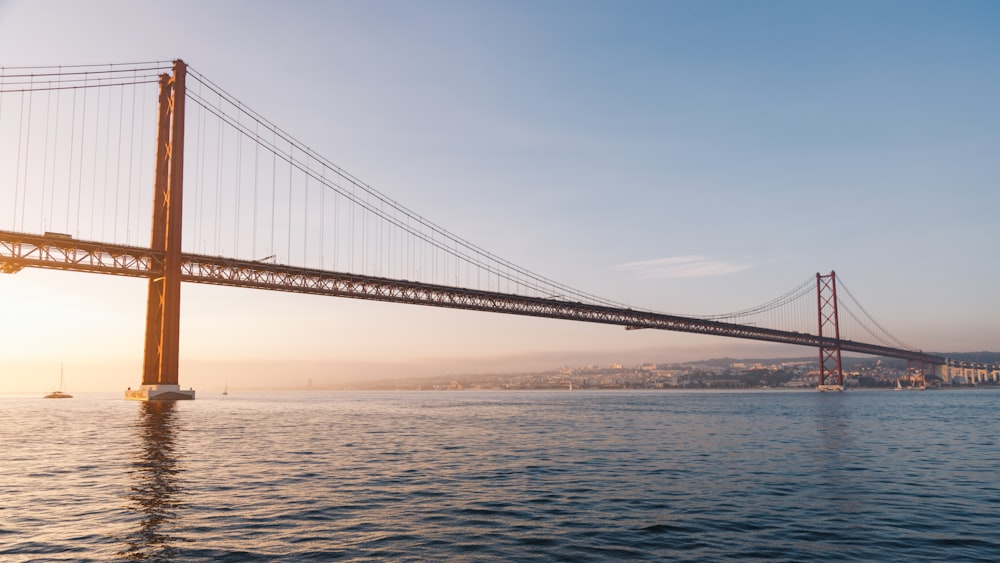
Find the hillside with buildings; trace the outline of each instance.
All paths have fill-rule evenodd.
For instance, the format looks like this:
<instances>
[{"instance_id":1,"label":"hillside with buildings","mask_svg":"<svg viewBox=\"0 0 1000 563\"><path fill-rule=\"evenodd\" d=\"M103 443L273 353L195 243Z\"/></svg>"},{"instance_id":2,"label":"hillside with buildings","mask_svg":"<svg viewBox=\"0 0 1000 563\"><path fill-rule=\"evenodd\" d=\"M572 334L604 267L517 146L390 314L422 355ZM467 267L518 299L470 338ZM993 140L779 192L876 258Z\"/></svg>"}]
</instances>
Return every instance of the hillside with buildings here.
<instances>
[{"instance_id":1,"label":"hillside with buildings","mask_svg":"<svg viewBox=\"0 0 1000 563\"><path fill-rule=\"evenodd\" d=\"M683 363L648 363L628 366L616 363L605 365L565 366L546 371L514 373L455 374L432 377L381 380L350 387L354 389L387 390L547 390L700 389L804 388L816 387L818 380L818 363L815 357L773 359L739 359L725 358ZM952 354L946 356L953 359L942 371L943 375L921 372L920 368L898 359L844 357L842 364L847 385L868 388L890 388L899 384L904 387L996 384L1000 377L1000 353L981 352L974 355ZM994 358L993 363L974 360L987 360Z\"/></svg>"}]
</instances>

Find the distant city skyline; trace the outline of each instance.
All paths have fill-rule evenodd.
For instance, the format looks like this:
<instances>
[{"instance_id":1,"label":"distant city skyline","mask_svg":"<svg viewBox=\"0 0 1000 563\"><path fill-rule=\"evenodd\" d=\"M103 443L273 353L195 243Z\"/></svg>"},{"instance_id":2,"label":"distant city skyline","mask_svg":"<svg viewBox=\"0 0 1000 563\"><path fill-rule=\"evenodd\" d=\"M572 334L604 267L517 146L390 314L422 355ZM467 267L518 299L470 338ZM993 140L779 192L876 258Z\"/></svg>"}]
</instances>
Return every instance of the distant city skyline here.
<instances>
[{"instance_id":1,"label":"distant city skyline","mask_svg":"<svg viewBox=\"0 0 1000 563\"><path fill-rule=\"evenodd\" d=\"M179 2L173 15L152 2L0 2L0 66L121 62L181 58L339 166L398 201L499 256L581 290L628 304L683 315L726 313L765 302L817 272L838 271L879 322L903 340L926 351L956 352L1000 349L998 277L1000 249L1000 107L1000 6L992 2L774 3L712 2L392 2ZM182 289L181 384L200 388L238 377L311 379L382 378L403 370L422 374L542 369L561 364L689 360L725 356L806 356L812 351L710 337L289 294L189 285ZM49 389L65 363L68 389L121 390L140 379L147 284L143 280L34 270L0 276L5 321L0 324L0 393Z\"/></svg>"}]
</instances>

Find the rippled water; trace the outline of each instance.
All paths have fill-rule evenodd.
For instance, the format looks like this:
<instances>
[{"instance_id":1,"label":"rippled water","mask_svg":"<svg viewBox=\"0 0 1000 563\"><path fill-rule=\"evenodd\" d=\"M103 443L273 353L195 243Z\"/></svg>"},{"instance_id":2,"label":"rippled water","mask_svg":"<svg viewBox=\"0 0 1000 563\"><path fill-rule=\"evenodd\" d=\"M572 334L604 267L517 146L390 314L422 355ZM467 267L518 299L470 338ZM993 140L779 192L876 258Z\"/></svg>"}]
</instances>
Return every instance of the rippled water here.
<instances>
[{"instance_id":1,"label":"rippled water","mask_svg":"<svg viewBox=\"0 0 1000 563\"><path fill-rule=\"evenodd\" d=\"M973 391L816 393L806 392L311 393L241 394L170 404L125 402L116 395L85 395L62 401L0 396L0 561L86 561L575 560L852 560L1000 561L1000 452L995 435L1000 391Z\"/></svg>"}]
</instances>

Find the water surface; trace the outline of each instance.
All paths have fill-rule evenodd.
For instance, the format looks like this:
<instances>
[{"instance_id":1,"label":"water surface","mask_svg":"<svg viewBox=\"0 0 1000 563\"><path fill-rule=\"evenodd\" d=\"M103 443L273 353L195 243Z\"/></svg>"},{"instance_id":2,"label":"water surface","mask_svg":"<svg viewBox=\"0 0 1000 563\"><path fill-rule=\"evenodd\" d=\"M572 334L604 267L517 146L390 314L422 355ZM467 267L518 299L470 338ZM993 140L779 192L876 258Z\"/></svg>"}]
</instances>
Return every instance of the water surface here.
<instances>
[{"instance_id":1,"label":"water surface","mask_svg":"<svg viewBox=\"0 0 1000 563\"><path fill-rule=\"evenodd\" d=\"M921 392L862 391L837 394L806 392L481 392L203 394L197 401L160 404L125 402L117 395L85 395L63 402L23 396L0 396L0 561L106 561L557 560L596 561L628 559L709 561L758 560L1000 561L1000 487L1000 454L993 429L1000 402L1000 391L945 391Z\"/></svg>"}]
</instances>

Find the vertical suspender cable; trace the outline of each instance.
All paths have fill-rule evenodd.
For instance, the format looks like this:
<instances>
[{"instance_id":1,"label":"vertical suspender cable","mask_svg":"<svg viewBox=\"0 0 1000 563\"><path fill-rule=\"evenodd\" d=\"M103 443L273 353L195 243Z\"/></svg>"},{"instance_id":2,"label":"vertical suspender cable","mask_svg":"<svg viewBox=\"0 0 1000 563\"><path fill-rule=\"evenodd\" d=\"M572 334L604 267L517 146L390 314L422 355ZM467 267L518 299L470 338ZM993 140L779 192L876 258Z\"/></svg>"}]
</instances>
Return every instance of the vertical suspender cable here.
<instances>
[{"instance_id":1,"label":"vertical suspender cable","mask_svg":"<svg viewBox=\"0 0 1000 563\"><path fill-rule=\"evenodd\" d=\"M338 259L341 240L347 238L339 236L341 234L340 229L341 220L340 213L340 197L339 193L340 187L340 177L338 176L336 181L338 189L338 192L334 194L334 211L333 215L334 219L333 230L334 230L333 241L333 269L339 269L339 263Z\"/></svg>"},{"instance_id":2,"label":"vertical suspender cable","mask_svg":"<svg viewBox=\"0 0 1000 563\"><path fill-rule=\"evenodd\" d=\"M303 208L305 219L303 222L303 266L308 266L308 226L310 210L309 203L309 181L310 173L304 173L304 204ZM309 155L307 152L305 166L306 170L309 171Z\"/></svg>"},{"instance_id":3,"label":"vertical suspender cable","mask_svg":"<svg viewBox=\"0 0 1000 563\"><path fill-rule=\"evenodd\" d=\"M129 159L129 171L127 179L128 196L127 205L128 208L126 228L126 244L132 244L131 235L132 231L131 227L132 211L132 194L135 188L133 184L134 149L135 145L135 116L136 96L137 84L131 85L132 93L130 126ZM133 70L133 81L137 80L135 68Z\"/></svg>"},{"instance_id":4,"label":"vertical suspender cable","mask_svg":"<svg viewBox=\"0 0 1000 563\"><path fill-rule=\"evenodd\" d=\"M22 90L20 98L18 128L18 148L15 179L14 186L14 203L11 208L12 212L12 219L11 228L16 230L16 222L18 206L18 200L20 185L21 157L23 138L24 91Z\"/></svg>"},{"instance_id":5,"label":"vertical suspender cable","mask_svg":"<svg viewBox=\"0 0 1000 563\"><path fill-rule=\"evenodd\" d=\"M3 67L0 67L0 130L2 130L3 120L3 113L4 101L5 97L3 93L5 81L5 71ZM12 207L16 208L16 204Z\"/></svg>"},{"instance_id":6,"label":"vertical suspender cable","mask_svg":"<svg viewBox=\"0 0 1000 563\"><path fill-rule=\"evenodd\" d=\"M204 211L204 173L205 159L202 153L205 151L205 111L202 107L198 112L196 127L196 144L194 152L195 164L195 202L193 234L193 247L205 253L204 245L200 244L202 240L202 215ZM202 86L199 81L198 88L200 93Z\"/></svg>"},{"instance_id":7,"label":"vertical suspender cable","mask_svg":"<svg viewBox=\"0 0 1000 563\"><path fill-rule=\"evenodd\" d=\"M370 269L369 254L369 219L370 215L367 211L367 194L364 199L363 204L359 209L361 225L361 242L359 247L361 251L360 273L365 274L371 273Z\"/></svg>"},{"instance_id":8,"label":"vertical suspender cable","mask_svg":"<svg viewBox=\"0 0 1000 563\"><path fill-rule=\"evenodd\" d=\"M41 197L39 208L39 225L41 230L48 230L45 219L47 187L48 179L49 160L48 156L49 144L49 134L51 126L51 99L52 95L51 82L50 80L46 92L46 107L45 132L43 149L42 166ZM56 158L53 156L53 164ZM51 219L51 210L49 216Z\"/></svg>"},{"instance_id":9,"label":"vertical suspender cable","mask_svg":"<svg viewBox=\"0 0 1000 563\"><path fill-rule=\"evenodd\" d=\"M120 190L121 164L121 151L123 132L124 94L124 85L119 88L119 123L117 139L116 173L115 188L114 212L113 219L114 223L113 232L113 241L118 242L117 232L119 220L118 214L119 212Z\"/></svg>"},{"instance_id":10,"label":"vertical suspender cable","mask_svg":"<svg viewBox=\"0 0 1000 563\"><path fill-rule=\"evenodd\" d=\"M138 143L142 146L146 146L146 135L147 113L148 103L141 104L140 131ZM142 230L140 227L140 220L143 216L142 209L143 209L141 195L137 203L136 228L136 239L141 245L142 241ZM140 149L139 158L139 162L137 166L140 173L140 178L143 170L144 155L149 153L147 153ZM138 193L148 193L144 190L143 181L137 181L136 190L142 190ZM141 99L147 99L144 91ZM143 88L149 92L148 84ZM147 209L153 207L151 202ZM156 99L151 96L150 99Z\"/></svg>"},{"instance_id":11,"label":"vertical suspender cable","mask_svg":"<svg viewBox=\"0 0 1000 563\"><path fill-rule=\"evenodd\" d=\"M356 205L349 205L349 209L351 214L350 220L349 241L348 252L349 250L349 256L348 271L354 272L355 264L354 255L355 257L355 223ZM351 199L354 200L355 192L355 184L351 182Z\"/></svg>"},{"instance_id":12,"label":"vertical suspender cable","mask_svg":"<svg viewBox=\"0 0 1000 563\"><path fill-rule=\"evenodd\" d=\"M272 196L270 212L271 219L270 238L270 254L272 255L276 254L276 250L274 241L275 233L275 226L276 208L275 210L276 199L277 179L276 181L277 167L277 153L272 151L272 181L271 186ZM272 132L272 136L274 137L274 132ZM276 142L276 138L272 140Z\"/></svg>"},{"instance_id":13,"label":"vertical suspender cable","mask_svg":"<svg viewBox=\"0 0 1000 563\"><path fill-rule=\"evenodd\" d=\"M243 141L242 137L239 133L239 122L240 116L238 107L236 108L237 131L235 136L236 144L236 166L234 220L233 233L234 248L232 251L234 256L239 256L239 237L240 215L242 183L242 149Z\"/></svg>"},{"instance_id":14,"label":"vertical suspender cable","mask_svg":"<svg viewBox=\"0 0 1000 563\"><path fill-rule=\"evenodd\" d=\"M216 180L215 199L214 214L215 218L213 231L214 247L214 252L221 256L220 242L221 232L222 204L222 177L224 158L224 133L221 120L217 128L217 148L216 171ZM219 103L221 109L221 99Z\"/></svg>"},{"instance_id":15,"label":"vertical suspender cable","mask_svg":"<svg viewBox=\"0 0 1000 563\"><path fill-rule=\"evenodd\" d=\"M256 260L257 256L256 244L257 232L258 198L259 168L259 150L260 146L259 135L259 121L255 125L254 162L253 189L253 207L251 247L251 258Z\"/></svg>"},{"instance_id":16,"label":"vertical suspender cable","mask_svg":"<svg viewBox=\"0 0 1000 563\"><path fill-rule=\"evenodd\" d=\"M71 123L69 135L69 174L66 178L66 232L75 234L75 229L70 228L69 217L69 211L72 206L73 194L73 157L76 150L76 90L73 90L73 106ZM84 85L83 94L84 99L87 99L87 89ZM78 170L75 176L80 176L84 171ZM83 147L81 144L80 150L82 153ZM86 116L86 108L83 115Z\"/></svg>"},{"instance_id":17,"label":"vertical suspender cable","mask_svg":"<svg viewBox=\"0 0 1000 563\"><path fill-rule=\"evenodd\" d=\"M56 104L56 118L55 123L56 135L53 145L53 171L51 179L50 199L49 208L49 224L55 224L55 214L54 205L55 193L57 182L57 172L59 137L59 126L61 114L61 92L57 91ZM72 141L75 135L75 110L71 116L71 127L70 140L71 150L68 165L68 173L69 177L73 177L72 164L73 166L72 149ZM70 231L68 221L62 226L65 233ZM74 101L77 92L74 88Z\"/></svg>"},{"instance_id":18,"label":"vertical suspender cable","mask_svg":"<svg viewBox=\"0 0 1000 563\"><path fill-rule=\"evenodd\" d=\"M104 173L102 183L104 187L102 201L102 214L100 222L101 226L101 240L106 240L105 233L105 229L107 221L107 193L109 157L109 152L108 148L110 144L111 130L111 102L112 92L109 88L107 119L107 123L105 128Z\"/></svg>"},{"instance_id":19,"label":"vertical suspender cable","mask_svg":"<svg viewBox=\"0 0 1000 563\"><path fill-rule=\"evenodd\" d=\"M320 249L319 253L320 263L320 270L325 269L325 219L326 213L325 198L326 188L325 190L326 179L325 177L326 167L322 166L321 171L323 185L320 190L320 207L321 211L320 222Z\"/></svg>"},{"instance_id":20,"label":"vertical suspender cable","mask_svg":"<svg viewBox=\"0 0 1000 563\"><path fill-rule=\"evenodd\" d=\"M289 264L292 264L291 246L292 234L292 200L293 170L294 168L292 164L294 156L294 146L290 144L289 161L289 174L288 185L289 189L288 210L287 237L287 243L286 256Z\"/></svg>"},{"instance_id":21,"label":"vertical suspender cable","mask_svg":"<svg viewBox=\"0 0 1000 563\"><path fill-rule=\"evenodd\" d=\"M101 119L100 121L101 97L102 89L100 85L101 78L98 78L97 91L98 95L97 100L97 107L94 120L95 124L94 140L93 145L93 155L92 177L91 190L90 213L90 238L94 239L95 218L94 220L97 196L96 192L97 188L98 139L99 141Z\"/></svg>"},{"instance_id":22,"label":"vertical suspender cable","mask_svg":"<svg viewBox=\"0 0 1000 563\"><path fill-rule=\"evenodd\" d=\"M29 161L31 131L33 92L29 95L28 108L28 116L27 131L25 143L25 162L24 185L24 196L22 201L21 216L21 220L19 230L23 231L24 225L24 214L28 199L28 180L30 173ZM32 89L34 76L32 74Z\"/></svg>"}]
</instances>

